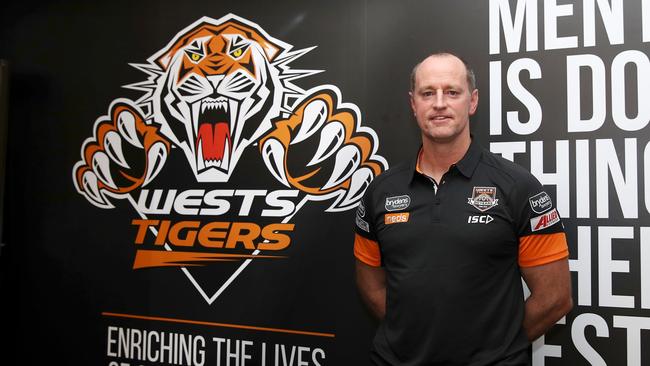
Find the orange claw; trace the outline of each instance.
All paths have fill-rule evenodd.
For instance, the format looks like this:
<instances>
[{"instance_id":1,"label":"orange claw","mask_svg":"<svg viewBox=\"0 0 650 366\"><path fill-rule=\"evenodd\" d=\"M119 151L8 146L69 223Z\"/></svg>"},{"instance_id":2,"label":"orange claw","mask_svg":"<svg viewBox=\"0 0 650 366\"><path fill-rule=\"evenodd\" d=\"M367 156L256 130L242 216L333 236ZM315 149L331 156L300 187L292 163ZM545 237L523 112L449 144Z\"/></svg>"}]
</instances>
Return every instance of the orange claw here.
<instances>
[{"instance_id":1,"label":"orange claw","mask_svg":"<svg viewBox=\"0 0 650 366\"><path fill-rule=\"evenodd\" d=\"M121 100L111 105L108 115L99 119L95 125L93 138L87 139L82 148L82 160L76 164L73 171L75 184L78 191L83 194L94 204L104 207L113 207L106 198L105 193L122 194L130 192L145 185L159 173L171 148L171 143L158 133L158 128L146 123L141 113L130 101ZM137 151L142 151L142 161L128 161L134 157L131 153L128 160L124 153L124 140ZM145 167L137 170L132 167L133 163L139 163Z\"/></svg>"},{"instance_id":2,"label":"orange claw","mask_svg":"<svg viewBox=\"0 0 650 366\"><path fill-rule=\"evenodd\" d=\"M273 129L259 141L260 151L267 166L275 177L286 185L312 195L324 195L341 190L350 194L351 181L371 179L383 171L386 165L383 159L375 155L377 141L372 134L360 130L357 110L340 106L337 93L329 89L321 89L302 100L288 118L276 121ZM318 149L311 162L306 165L310 168L307 173L293 174L287 161L293 145L308 139L319 139ZM323 161L334 161L334 167L328 179L319 181L309 180L324 168ZM353 197L349 194L345 197L354 199L348 203L357 203L360 195L355 193ZM354 184L355 189L363 186L363 191L367 185ZM354 173L363 170L362 174Z\"/></svg>"}]
</instances>

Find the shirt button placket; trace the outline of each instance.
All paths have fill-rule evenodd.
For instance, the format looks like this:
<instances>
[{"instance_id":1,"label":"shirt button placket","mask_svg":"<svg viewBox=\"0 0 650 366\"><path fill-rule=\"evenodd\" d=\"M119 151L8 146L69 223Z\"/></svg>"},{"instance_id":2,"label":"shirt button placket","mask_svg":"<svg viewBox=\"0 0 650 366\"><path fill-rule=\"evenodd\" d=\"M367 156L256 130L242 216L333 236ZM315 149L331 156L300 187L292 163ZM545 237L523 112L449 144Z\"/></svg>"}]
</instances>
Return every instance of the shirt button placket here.
<instances>
[{"instance_id":1,"label":"shirt button placket","mask_svg":"<svg viewBox=\"0 0 650 366\"><path fill-rule=\"evenodd\" d=\"M435 190L436 192L435 197L433 201L432 212L432 222L436 223L440 222L441 218L442 212L441 188L445 184L446 180L443 176L439 185L432 180L436 188Z\"/></svg>"},{"instance_id":2,"label":"shirt button placket","mask_svg":"<svg viewBox=\"0 0 650 366\"><path fill-rule=\"evenodd\" d=\"M441 212L441 200L440 198L437 194L433 201L432 214L432 221L438 223L436 222L440 222Z\"/></svg>"}]
</instances>

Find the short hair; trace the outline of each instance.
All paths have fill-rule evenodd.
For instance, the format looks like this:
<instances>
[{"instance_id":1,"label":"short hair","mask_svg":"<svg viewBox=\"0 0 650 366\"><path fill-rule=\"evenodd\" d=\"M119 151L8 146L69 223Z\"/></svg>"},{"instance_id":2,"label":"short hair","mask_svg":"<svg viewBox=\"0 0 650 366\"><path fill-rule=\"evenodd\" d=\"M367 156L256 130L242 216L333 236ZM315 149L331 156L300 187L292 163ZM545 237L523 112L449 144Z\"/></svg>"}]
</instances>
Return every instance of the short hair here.
<instances>
[{"instance_id":1,"label":"short hair","mask_svg":"<svg viewBox=\"0 0 650 366\"><path fill-rule=\"evenodd\" d=\"M450 56L454 57L458 59L462 62L465 67L467 80L467 83L469 87L469 91L472 92L476 87L476 77L474 72L472 68L466 60L458 55L452 52L444 51L436 52L429 55L416 64L413 68L411 72L410 79L410 91L414 91L415 87L415 79L417 71L419 67L424 61L430 57Z\"/></svg>"}]
</instances>

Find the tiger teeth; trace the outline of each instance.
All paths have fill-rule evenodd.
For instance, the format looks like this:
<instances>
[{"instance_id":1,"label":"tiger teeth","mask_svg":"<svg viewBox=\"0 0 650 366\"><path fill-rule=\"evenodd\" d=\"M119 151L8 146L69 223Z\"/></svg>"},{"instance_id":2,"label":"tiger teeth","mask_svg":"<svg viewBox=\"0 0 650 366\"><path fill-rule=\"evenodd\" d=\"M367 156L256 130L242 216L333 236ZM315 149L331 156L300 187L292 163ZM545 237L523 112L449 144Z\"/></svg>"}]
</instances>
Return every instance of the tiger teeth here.
<instances>
[{"instance_id":1,"label":"tiger teeth","mask_svg":"<svg viewBox=\"0 0 650 366\"><path fill-rule=\"evenodd\" d=\"M225 169L227 168L230 160L230 144L228 140L225 140L224 153L222 159L218 160L212 159L206 159L203 155L203 151L202 144L199 144L198 157L198 167L200 171L208 167L215 167Z\"/></svg>"},{"instance_id":2,"label":"tiger teeth","mask_svg":"<svg viewBox=\"0 0 650 366\"><path fill-rule=\"evenodd\" d=\"M228 101L223 101L205 100L201 102L201 110L202 114L204 112L208 109L217 110L215 109L220 109L225 112L228 112Z\"/></svg>"}]
</instances>

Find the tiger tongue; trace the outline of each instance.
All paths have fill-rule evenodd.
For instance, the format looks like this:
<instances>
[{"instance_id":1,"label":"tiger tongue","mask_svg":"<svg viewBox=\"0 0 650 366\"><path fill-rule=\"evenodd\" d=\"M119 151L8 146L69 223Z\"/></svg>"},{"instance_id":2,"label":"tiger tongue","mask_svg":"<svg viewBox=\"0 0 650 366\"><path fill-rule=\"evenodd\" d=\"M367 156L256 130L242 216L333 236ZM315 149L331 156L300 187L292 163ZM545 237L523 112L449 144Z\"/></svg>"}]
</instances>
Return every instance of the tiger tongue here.
<instances>
[{"instance_id":1,"label":"tiger tongue","mask_svg":"<svg viewBox=\"0 0 650 366\"><path fill-rule=\"evenodd\" d=\"M230 134L229 127L227 122L218 122L216 123L204 123L200 124L197 135L196 145L197 151L199 145L201 143L204 160L222 160L224 156L226 141L228 141L228 146L232 146L230 140Z\"/></svg>"}]
</instances>

